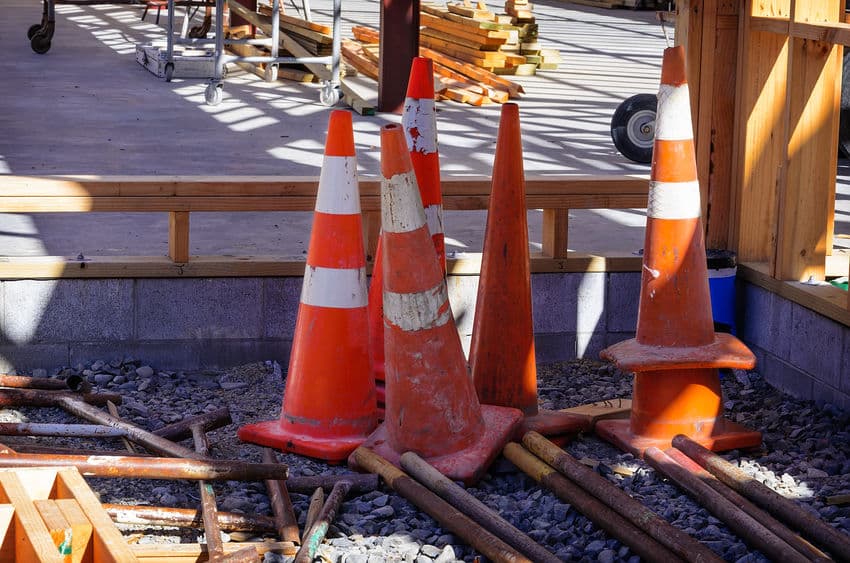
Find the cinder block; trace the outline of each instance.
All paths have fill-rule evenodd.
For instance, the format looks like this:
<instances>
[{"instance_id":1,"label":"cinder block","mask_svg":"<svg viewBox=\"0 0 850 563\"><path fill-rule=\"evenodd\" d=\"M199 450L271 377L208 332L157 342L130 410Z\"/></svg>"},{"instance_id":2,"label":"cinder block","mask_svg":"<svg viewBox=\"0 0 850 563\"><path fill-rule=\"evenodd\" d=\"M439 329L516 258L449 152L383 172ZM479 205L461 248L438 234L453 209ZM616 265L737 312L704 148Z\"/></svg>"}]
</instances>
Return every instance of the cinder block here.
<instances>
[{"instance_id":1,"label":"cinder block","mask_svg":"<svg viewBox=\"0 0 850 563\"><path fill-rule=\"evenodd\" d=\"M580 333L575 334L576 348L576 357L591 360L599 360L599 354L606 346L607 338L607 334L599 332L591 333L590 332L584 333Z\"/></svg>"},{"instance_id":2,"label":"cinder block","mask_svg":"<svg viewBox=\"0 0 850 563\"><path fill-rule=\"evenodd\" d=\"M534 331L542 333L567 332L606 332L605 308L606 273L535 274L532 279L532 301L534 316Z\"/></svg>"},{"instance_id":3,"label":"cinder block","mask_svg":"<svg viewBox=\"0 0 850 563\"><path fill-rule=\"evenodd\" d=\"M792 305L791 330L786 330L786 337L792 340L789 362L798 368L811 374L816 379L836 389L840 388L842 355L844 350L844 333L846 329L841 325L797 304Z\"/></svg>"},{"instance_id":4,"label":"cinder block","mask_svg":"<svg viewBox=\"0 0 850 563\"><path fill-rule=\"evenodd\" d=\"M558 361L575 359L575 338L573 334L561 333L534 333L536 359L538 363L546 363Z\"/></svg>"},{"instance_id":5,"label":"cinder block","mask_svg":"<svg viewBox=\"0 0 850 563\"><path fill-rule=\"evenodd\" d=\"M57 367L70 365L68 345L64 344L48 344L0 345L0 372L7 373L23 373L36 368L43 368L49 371Z\"/></svg>"},{"instance_id":6,"label":"cinder block","mask_svg":"<svg viewBox=\"0 0 850 563\"><path fill-rule=\"evenodd\" d=\"M790 360L792 342L796 342L797 338L789 328L792 324L792 302L762 288L745 282L739 282L738 287L741 291L737 300L737 307L743 308L738 333L741 339L750 346L757 346L784 360Z\"/></svg>"},{"instance_id":7,"label":"cinder block","mask_svg":"<svg viewBox=\"0 0 850 563\"><path fill-rule=\"evenodd\" d=\"M200 279L137 279L136 303L137 307L137 340L207 340L246 339L259 338L263 331L262 312L263 282L262 278L228 278Z\"/></svg>"},{"instance_id":8,"label":"cinder block","mask_svg":"<svg viewBox=\"0 0 850 563\"><path fill-rule=\"evenodd\" d=\"M447 276L447 287L448 295L452 311L459 334L463 337L471 335L473 327L479 280L479 276Z\"/></svg>"},{"instance_id":9,"label":"cinder block","mask_svg":"<svg viewBox=\"0 0 850 563\"><path fill-rule=\"evenodd\" d=\"M30 343L55 343L73 341L106 342L129 340L133 338L133 279L72 279L68 280L25 280L4 282L4 313L2 331L6 333L9 341L19 344Z\"/></svg>"},{"instance_id":10,"label":"cinder block","mask_svg":"<svg viewBox=\"0 0 850 563\"><path fill-rule=\"evenodd\" d=\"M760 373L769 384L782 391L790 395L800 399L811 400L813 389L813 378L807 373L782 360L771 354L765 354L763 367Z\"/></svg>"},{"instance_id":11,"label":"cinder block","mask_svg":"<svg viewBox=\"0 0 850 563\"><path fill-rule=\"evenodd\" d=\"M291 341L286 340L272 341L244 340L214 341L201 342L198 344L201 367L217 369L226 368L266 360L275 360L284 367L288 366L291 347Z\"/></svg>"},{"instance_id":12,"label":"cinder block","mask_svg":"<svg viewBox=\"0 0 850 563\"><path fill-rule=\"evenodd\" d=\"M841 376L838 388L845 393L850 394L850 337L847 333L849 329L844 329L844 345L841 357L841 367L840 372Z\"/></svg>"},{"instance_id":13,"label":"cinder block","mask_svg":"<svg viewBox=\"0 0 850 563\"><path fill-rule=\"evenodd\" d=\"M620 273L614 272L608 275L608 284L606 308L607 318L607 330L614 332L632 332L636 331L638 309L641 287L641 274L637 272Z\"/></svg>"},{"instance_id":14,"label":"cinder block","mask_svg":"<svg viewBox=\"0 0 850 563\"><path fill-rule=\"evenodd\" d=\"M813 383L812 398L818 405L822 406L827 403L843 409L850 407L850 395L846 394L835 388L815 380Z\"/></svg>"},{"instance_id":15,"label":"cinder block","mask_svg":"<svg viewBox=\"0 0 850 563\"><path fill-rule=\"evenodd\" d=\"M199 369L202 364L196 341L158 341L156 342L130 342L118 344L98 343L71 343L69 352L70 356L70 365L87 364L100 360L107 362L114 360L121 360L129 357L140 360L155 367L166 369Z\"/></svg>"},{"instance_id":16,"label":"cinder block","mask_svg":"<svg viewBox=\"0 0 850 563\"><path fill-rule=\"evenodd\" d=\"M263 283L264 287L264 337L274 339L293 339L303 281L303 277L287 277L285 278L265 278Z\"/></svg>"}]
</instances>

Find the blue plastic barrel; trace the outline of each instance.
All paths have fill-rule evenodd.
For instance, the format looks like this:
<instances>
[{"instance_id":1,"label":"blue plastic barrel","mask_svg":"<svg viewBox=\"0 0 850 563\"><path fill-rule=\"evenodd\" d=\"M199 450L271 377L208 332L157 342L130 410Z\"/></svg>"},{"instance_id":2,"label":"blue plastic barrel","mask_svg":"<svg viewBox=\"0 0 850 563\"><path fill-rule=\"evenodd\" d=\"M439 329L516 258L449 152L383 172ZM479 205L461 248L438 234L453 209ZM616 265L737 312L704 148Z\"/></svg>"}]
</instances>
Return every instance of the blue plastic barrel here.
<instances>
[{"instance_id":1,"label":"blue plastic barrel","mask_svg":"<svg viewBox=\"0 0 850 563\"><path fill-rule=\"evenodd\" d=\"M706 249L710 296L715 331L736 333L735 312L735 279L737 271L737 257L735 253L727 250Z\"/></svg>"}]
</instances>

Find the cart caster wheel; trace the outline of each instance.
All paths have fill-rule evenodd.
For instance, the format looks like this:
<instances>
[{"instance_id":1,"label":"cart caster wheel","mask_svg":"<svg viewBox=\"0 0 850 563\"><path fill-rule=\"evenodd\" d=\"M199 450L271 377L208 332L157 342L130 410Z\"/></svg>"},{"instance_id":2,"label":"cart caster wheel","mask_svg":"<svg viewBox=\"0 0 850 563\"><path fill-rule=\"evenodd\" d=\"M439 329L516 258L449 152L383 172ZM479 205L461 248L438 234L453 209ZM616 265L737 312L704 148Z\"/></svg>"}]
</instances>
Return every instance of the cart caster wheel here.
<instances>
[{"instance_id":1,"label":"cart caster wheel","mask_svg":"<svg viewBox=\"0 0 850 563\"><path fill-rule=\"evenodd\" d=\"M223 84L219 83L214 83L210 82L206 88L205 93L205 100L207 105L214 106L218 105L222 101L223 95Z\"/></svg>"},{"instance_id":2,"label":"cart caster wheel","mask_svg":"<svg viewBox=\"0 0 850 563\"><path fill-rule=\"evenodd\" d=\"M174 70L174 64L172 63L168 63L165 65L164 72L164 78L166 82L171 82L173 78Z\"/></svg>"},{"instance_id":3,"label":"cart caster wheel","mask_svg":"<svg viewBox=\"0 0 850 563\"><path fill-rule=\"evenodd\" d=\"M336 105L340 101L341 96L339 88L329 84L320 89L319 99L322 104L329 107Z\"/></svg>"},{"instance_id":4,"label":"cart caster wheel","mask_svg":"<svg viewBox=\"0 0 850 563\"><path fill-rule=\"evenodd\" d=\"M652 159L657 105L657 97L653 94L638 94L627 99L619 105L612 116L611 125L611 135L615 146L622 155L631 160L640 163L650 163Z\"/></svg>"},{"instance_id":5,"label":"cart caster wheel","mask_svg":"<svg viewBox=\"0 0 850 563\"><path fill-rule=\"evenodd\" d=\"M35 35L41 30L43 26L40 24L33 24L28 28L27 35L28 40L32 40Z\"/></svg>"},{"instance_id":6,"label":"cart caster wheel","mask_svg":"<svg viewBox=\"0 0 850 563\"><path fill-rule=\"evenodd\" d=\"M37 32L31 39L31 47L34 52L38 54L43 54L47 53L50 49L51 45L51 40L43 34Z\"/></svg>"}]
</instances>

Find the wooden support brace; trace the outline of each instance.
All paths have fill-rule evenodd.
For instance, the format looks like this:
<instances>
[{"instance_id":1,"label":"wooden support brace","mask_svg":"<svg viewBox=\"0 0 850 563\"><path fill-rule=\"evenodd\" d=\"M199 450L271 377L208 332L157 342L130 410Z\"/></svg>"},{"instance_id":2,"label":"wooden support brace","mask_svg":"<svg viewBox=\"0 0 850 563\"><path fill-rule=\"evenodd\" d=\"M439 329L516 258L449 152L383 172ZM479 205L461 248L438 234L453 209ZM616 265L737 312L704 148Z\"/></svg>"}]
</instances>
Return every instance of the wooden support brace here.
<instances>
[{"instance_id":1,"label":"wooden support brace","mask_svg":"<svg viewBox=\"0 0 850 563\"><path fill-rule=\"evenodd\" d=\"M189 261L189 212L177 211L173 211L169 213L169 256L173 262L181 263L185 263Z\"/></svg>"},{"instance_id":2,"label":"wooden support brace","mask_svg":"<svg viewBox=\"0 0 850 563\"><path fill-rule=\"evenodd\" d=\"M566 258L568 253L568 229L569 209L543 209L542 234L543 255L554 258Z\"/></svg>"}]
</instances>

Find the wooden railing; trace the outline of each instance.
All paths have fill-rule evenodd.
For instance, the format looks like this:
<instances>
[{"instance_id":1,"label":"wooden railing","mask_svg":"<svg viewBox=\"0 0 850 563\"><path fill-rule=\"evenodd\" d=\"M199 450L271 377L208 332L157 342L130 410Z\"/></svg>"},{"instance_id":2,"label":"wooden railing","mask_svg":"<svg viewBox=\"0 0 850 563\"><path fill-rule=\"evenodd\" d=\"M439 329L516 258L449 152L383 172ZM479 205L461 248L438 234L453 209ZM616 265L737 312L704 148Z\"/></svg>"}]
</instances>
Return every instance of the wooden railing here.
<instances>
[{"instance_id":1,"label":"wooden railing","mask_svg":"<svg viewBox=\"0 0 850 563\"><path fill-rule=\"evenodd\" d=\"M0 213L107 212L169 212L169 256L86 256L82 260L75 257L0 257L0 279L77 277L272 276L299 276L303 274L304 261L275 256L189 256L189 228L191 212L308 211L314 210L318 179L314 177L171 177L167 176L119 177L43 177L5 176L0 179ZM633 256L603 257L590 254L567 253L569 209L597 209L642 208L646 206L648 179L642 176L530 176L526 178L527 208L544 210L541 237L543 252L533 256L532 271L592 271L639 270L640 259ZM444 210L487 210L491 180L485 177L447 177L442 179ZM359 182L364 222L364 238L368 254L373 255L380 226L380 180L373 177L361 177ZM451 273L477 273L480 256L451 261Z\"/></svg>"}]
</instances>

